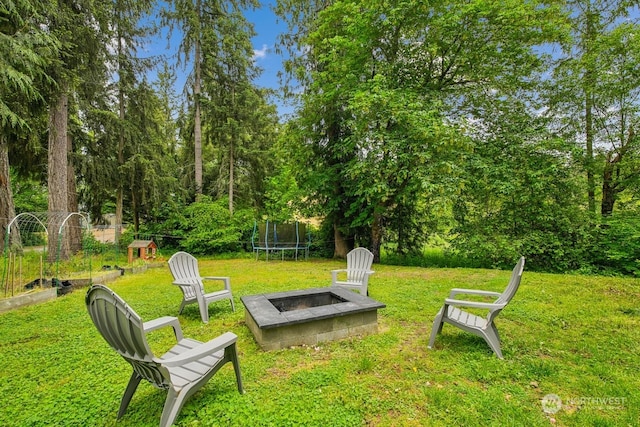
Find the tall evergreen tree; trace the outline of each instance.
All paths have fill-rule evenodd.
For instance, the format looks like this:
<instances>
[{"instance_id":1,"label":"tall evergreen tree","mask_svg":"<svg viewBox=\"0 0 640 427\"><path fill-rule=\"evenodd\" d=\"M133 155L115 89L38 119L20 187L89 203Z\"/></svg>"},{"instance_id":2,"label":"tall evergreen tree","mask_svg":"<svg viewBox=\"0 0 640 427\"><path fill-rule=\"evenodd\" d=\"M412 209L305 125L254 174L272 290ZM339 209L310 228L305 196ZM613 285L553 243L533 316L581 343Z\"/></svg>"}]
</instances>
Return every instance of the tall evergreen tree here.
<instances>
[{"instance_id":1,"label":"tall evergreen tree","mask_svg":"<svg viewBox=\"0 0 640 427\"><path fill-rule=\"evenodd\" d=\"M60 40L61 46L59 59L50 65L48 72L56 84L50 86L48 95L49 107L48 160L47 174L50 220L48 228L49 261L54 261L58 255L63 259L67 257L73 247L79 247L80 242L71 242L71 238L80 239L80 233L70 234L71 229L79 230L79 223L71 224L63 229L62 241L57 240L61 222L66 217L60 213L67 213L76 207L69 206L69 202L74 200L75 185L69 185L76 176L69 176L68 153L72 151L72 137L69 126L70 120L70 111L76 111L80 84L86 75L93 75L91 67L96 65L93 58L103 58L102 52L107 46L103 43L106 25L98 5L90 1L58 0L48 17L49 31Z\"/></svg>"},{"instance_id":2,"label":"tall evergreen tree","mask_svg":"<svg viewBox=\"0 0 640 427\"><path fill-rule=\"evenodd\" d=\"M215 45L216 55L208 55L203 64L204 75L203 88L207 96L203 100L203 113L208 125L204 127L205 140L212 144L216 153L219 166L211 183L213 193L220 196L227 195L229 210L233 214L236 199L244 200L244 205L252 204L245 178L252 173L244 166L250 163L255 167L257 162L251 159L265 157L256 151L263 151L266 140L273 142L274 126L276 122L275 109L267 104L266 92L255 88L254 81L260 71L254 63L251 38L254 34L252 25L247 22L241 11L232 7L219 22L218 27L207 35L206 42L207 46Z\"/></svg>"},{"instance_id":3,"label":"tall evergreen tree","mask_svg":"<svg viewBox=\"0 0 640 427\"><path fill-rule=\"evenodd\" d=\"M37 118L42 112L43 103L42 84L49 77L46 73L47 66L56 56L60 46L57 39L45 29L44 24L49 3L30 0L17 0L12 2L4 3L0 9L0 229L3 237L0 243L0 251L4 248L7 223L16 215L11 187L10 164L9 152L11 148L24 148L20 157L23 161L28 158L26 146L37 139L36 128L33 118ZM14 233L11 239L18 239L20 234Z\"/></svg>"},{"instance_id":4,"label":"tall evergreen tree","mask_svg":"<svg viewBox=\"0 0 640 427\"><path fill-rule=\"evenodd\" d=\"M118 81L116 85L118 104L118 116L119 120L117 150L117 163L120 174L124 175L125 155L128 147L134 146L139 142L132 138L135 131L128 120L128 105L130 96L137 83L139 75L145 71L151 64L138 58L137 51L142 39L148 35L150 29L140 24L142 18L151 11L154 2L150 0L113 0L111 20L116 47L114 61L116 65ZM126 179L117 179L115 220L118 225L123 224L124 196ZM116 227L116 240L119 236L120 228Z\"/></svg>"},{"instance_id":5,"label":"tall evergreen tree","mask_svg":"<svg viewBox=\"0 0 640 427\"><path fill-rule=\"evenodd\" d=\"M202 195L202 143L201 104L200 98L202 81L202 44L203 32L212 27L220 16L219 5L217 1L204 3L200 0L174 0L169 3L172 8L164 11L164 21L170 25L172 32L176 30L182 32L182 38L179 48L179 56L181 64L193 63L193 68L190 74L191 96L193 107L193 122L194 184L195 195Z\"/></svg>"},{"instance_id":6,"label":"tall evergreen tree","mask_svg":"<svg viewBox=\"0 0 640 427\"><path fill-rule=\"evenodd\" d=\"M177 116L179 112L179 99L174 89L177 78L174 69L173 71L166 60L165 60L161 62L161 68L157 75L157 80L154 84L154 88L160 101L162 112L161 131L162 137L172 157L175 159L177 147L178 130L177 121Z\"/></svg>"},{"instance_id":7,"label":"tall evergreen tree","mask_svg":"<svg viewBox=\"0 0 640 427\"><path fill-rule=\"evenodd\" d=\"M129 105L128 122L134 130L132 136L136 143L127 150L127 159L122 168L124 181L128 190L126 199L130 205L134 228L136 232L140 229L141 220L154 220L154 214L163 205L175 205L174 197L178 194L177 180L173 172L177 169L174 157L170 155L172 146L165 141L163 130L164 111L160 99L149 84L144 80L129 93Z\"/></svg>"},{"instance_id":8,"label":"tall evergreen tree","mask_svg":"<svg viewBox=\"0 0 640 427\"><path fill-rule=\"evenodd\" d=\"M238 11L258 5L256 0L207 1L197 0L175 0L171 3L173 9L165 12L165 19L174 28L179 28L183 36L179 47L180 57L184 63L191 63L193 67L191 71L189 80L192 103L192 147L194 159L194 189L196 196L201 195L203 188L203 147L202 104L211 94L203 92L204 81L219 79L224 72L224 56L230 57L244 51L246 47L237 45L229 46L227 38L231 41L238 40L238 31L252 31L241 18ZM243 73L247 67L240 67ZM224 50L229 47L233 50ZM227 65L233 65L227 61Z\"/></svg>"}]
</instances>

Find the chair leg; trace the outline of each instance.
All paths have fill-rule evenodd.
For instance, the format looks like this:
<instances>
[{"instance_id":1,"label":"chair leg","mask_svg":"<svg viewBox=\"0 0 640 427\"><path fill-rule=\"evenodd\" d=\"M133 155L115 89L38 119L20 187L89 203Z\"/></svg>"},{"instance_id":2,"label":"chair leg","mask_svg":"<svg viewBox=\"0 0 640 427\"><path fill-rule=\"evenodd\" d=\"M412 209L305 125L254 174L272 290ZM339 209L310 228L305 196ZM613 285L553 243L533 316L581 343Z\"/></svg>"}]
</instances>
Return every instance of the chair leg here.
<instances>
[{"instance_id":1,"label":"chair leg","mask_svg":"<svg viewBox=\"0 0 640 427\"><path fill-rule=\"evenodd\" d=\"M444 322L442 321L444 308L442 308L436 316L434 320L428 346L429 349L432 349L434 345L436 337L441 332L443 325Z\"/></svg>"},{"instance_id":2,"label":"chair leg","mask_svg":"<svg viewBox=\"0 0 640 427\"><path fill-rule=\"evenodd\" d=\"M136 390L142 378L134 371L125 390L125 392L122 398L120 407L117 416L118 420L123 416L130 402L132 397Z\"/></svg>"},{"instance_id":3,"label":"chair leg","mask_svg":"<svg viewBox=\"0 0 640 427\"><path fill-rule=\"evenodd\" d=\"M209 320L208 305L206 301L198 301L199 308L201 316L202 321L206 324Z\"/></svg>"},{"instance_id":4,"label":"chair leg","mask_svg":"<svg viewBox=\"0 0 640 427\"><path fill-rule=\"evenodd\" d=\"M231 307L232 307L232 311L235 312L235 307L232 295L229 299L230 299Z\"/></svg>"},{"instance_id":5,"label":"chair leg","mask_svg":"<svg viewBox=\"0 0 640 427\"><path fill-rule=\"evenodd\" d=\"M177 417L181 409L185 402L185 398L189 395L185 390L181 390L181 393L178 393L170 386L167 396L163 410L160 422L160 427L168 427L172 425Z\"/></svg>"},{"instance_id":6,"label":"chair leg","mask_svg":"<svg viewBox=\"0 0 640 427\"><path fill-rule=\"evenodd\" d=\"M483 334L483 337L488 344L499 359L504 359L502 354L501 349L500 339L498 331L493 322L490 327L485 330Z\"/></svg>"},{"instance_id":7,"label":"chair leg","mask_svg":"<svg viewBox=\"0 0 640 427\"><path fill-rule=\"evenodd\" d=\"M239 393L243 394L244 392L242 381L240 368L238 359L237 354L236 344L235 343L225 349L228 359L232 362L234 369L238 389Z\"/></svg>"}]
</instances>

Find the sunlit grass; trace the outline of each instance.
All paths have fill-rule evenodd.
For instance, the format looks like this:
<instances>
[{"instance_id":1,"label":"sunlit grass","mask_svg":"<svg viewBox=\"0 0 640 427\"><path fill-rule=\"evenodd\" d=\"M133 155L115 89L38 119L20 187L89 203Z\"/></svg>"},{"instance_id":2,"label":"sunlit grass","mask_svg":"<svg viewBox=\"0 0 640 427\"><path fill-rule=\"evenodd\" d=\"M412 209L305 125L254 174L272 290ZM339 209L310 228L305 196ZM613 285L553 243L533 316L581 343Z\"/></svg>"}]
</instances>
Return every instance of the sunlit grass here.
<instances>
[{"instance_id":1,"label":"sunlit grass","mask_svg":"<svg viewBox=\"0 0 640 427\"><path fill-rule=\"evenodd\" d=\"M196 305L188 306L179 318L186 336L206 341L226 331L236 332L246 394L238 395L231 366L225 367L183 407L176 425L291 426L377 426L502 425L525 426L567 425L632 426L639 425L640 379L637 373L640 361L640 280L532 273L525 270L520 291L496 321L502 337L504 360L497 359L481 339L445 325L433 351L426 348L433 318L451 287L471 287L502 291L508 279L510 271L461 269L438 269L374 265L376 272L370 279L370 296L388 306L379 313L379 333L371 336L263 353L244 324L243 295L322 286L330 284L330 270L344 265L336 261L255 261L251 259L200 260L202 275L230 275L237 309L233 313L226 301L210 305L210 324L202 324ZM0 425L115 425L119 402L130 374L130 367L106 345L92 325L84 306L84 291L77 291L54 301L0 315L0 408ZM108 285L122 296L145 320L177 313L181 296L166 266L138 275L125 276ZM157 426L166 394L142 383L118 426ZM545 414L540 401L547 394L557 394L565 403L557 414ZM149 336L152 347L159 353L172 344L170 331L158 331Z\"/></svg>"}]
</instances>

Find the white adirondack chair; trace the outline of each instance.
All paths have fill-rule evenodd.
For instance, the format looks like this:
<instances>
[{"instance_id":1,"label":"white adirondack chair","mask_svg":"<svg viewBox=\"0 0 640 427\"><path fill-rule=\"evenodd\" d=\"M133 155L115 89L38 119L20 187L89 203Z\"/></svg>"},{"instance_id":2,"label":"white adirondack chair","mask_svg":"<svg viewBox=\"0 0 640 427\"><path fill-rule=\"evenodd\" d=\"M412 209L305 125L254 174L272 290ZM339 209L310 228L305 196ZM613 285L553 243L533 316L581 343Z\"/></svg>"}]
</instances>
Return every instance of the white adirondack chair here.
<instances>
[{"instance_id":1,"label":"white adirondack chair","mask_svg":"<svg viewBox=\"0 0 640 427\"><path fill-rule=\"evenodd\" d=\"M238 391L243 394L243 389L236 347L237 336L230 331L205 343L184 337L178 319L168 316L145 322L115 293L103 285L93 285L87 292L85 300L90 317L98 330L110 346L132 366L133 372L123 395L117 416L118 420L123 416L141 380L145 379L154 386L168 391L159 426L166 427L173 424L186 400L206 383L226 362L231 362L234 366ZM178 343L160 357L156 357L150 349L146 337L147 333L165 326L172 326Z\"/></svg>"},{"instance_id":2,"label":"white adirondack chair","mask_svg":"<svg viewBox=\"0 0 640 427\"><path fill-rule=\"evenodd\" d=\"M185 252L177 252L169 259L168 264L174 279L173 284L178 286L181 290L183 294L183 298L180 308L179 313L181 313L186 305L194 303L198 304L202 320L206 324L209 320L208 305L213 302L222 300L229 299L231 304L232 310L235 311L235 307L231 290L229 277L211 276L201 277L199 272L197 259L191 255ZM215 280L224 282L224 289L209 293L205 293L203 280Z\"/></svg>"},{"instance_id":3,"label":"white adirondack chair","mask_svg":"<svg viewBox=\"0 0 640 427\"><path fill-rule=\"evenodd\" d=\"M450 291L449 298L445 299L444 304L434 321L428 347L432 349L437 335L442 329L443 323L448 323L470 333L480 336L486 341L498 358L503 358L498 330L495 325L494 320L515 294L520 284L524 266L525 258L522 256L514 268L508 285L502 293L487 291L455 288ZM492 303L480 302L457 299L455 297L460 294L475 295L496 298ZM458 308L463 307L488 310L487 317L481 317Z\"/></svg>"},{"instance_id":4,"label":"white adirondack chair","mask_svg":"<svg viewBox=\"0 0 640 427\"><path fill-rule=\"evenodd\" d=\"M363 295L368 295L368 284L369 276L375 272L371 270L374 256L368 249L361 247L351 250L347 255L347 269L332 270L332 286L337 286L359 291ZM346 280L338 280L344 277L344 273L346 273Z\"/></svg>"}]
</instances>

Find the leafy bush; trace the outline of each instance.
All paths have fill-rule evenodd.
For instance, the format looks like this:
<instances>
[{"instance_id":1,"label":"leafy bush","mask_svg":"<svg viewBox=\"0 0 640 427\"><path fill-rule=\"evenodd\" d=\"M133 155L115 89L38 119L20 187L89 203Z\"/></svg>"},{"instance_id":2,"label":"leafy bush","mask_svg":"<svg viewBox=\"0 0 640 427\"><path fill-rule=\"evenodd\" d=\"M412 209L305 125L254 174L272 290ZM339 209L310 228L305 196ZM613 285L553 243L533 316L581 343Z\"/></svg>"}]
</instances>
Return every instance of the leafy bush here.
<instances>
[{"instance_id":1,"label":"leafy bush","mask_svg":"<svg viewBox=\"0 0 640 427\"><path fill-rule=\"evenodd\" d=\"M594 246L594 264L597 269L601 271L613 271L636 276L640 275L640 217L636 215L621 215L619 214L605 219L597 231L597 246Z\"/></svg>"},{"instance_id":2,"label":"leafy bush","mask_svg":"<svg viewBox=\"0 0 640 427\"><path fill-rule=\"evenodd\" d=\"M335 248L334 241L334 234L333 226L330 221L324 221L318 229L311 229L311 243L310 252L319 257L326 258L333 258Z\"/></svg>"},{"instance_id":3,"label":"leafy bush","mask_svg":"<svg viewBox=\"0 0 640 427\"><path fill-rule=\"evenodd\" d=\"M157 243L159 248L178 250L180 247L180 241L184 238L186 230L189 230L189 220L185 215L186 206L181 204L179 200L174 204L163 204L157 211L157 216L144 222L140 227L140 233L150 236L153 236L153 240Z\"/></svg>"},{"instance_id":4,"label":"leafy bush","mask_svg":"<svg viewBox=\"0 0 640 427\"><path fill-rule=\"evenodd\" d=\"M23 247L36 246L42 246L46 245L46 233L40 231L34 232L26 231L21 233L21 239Z\"/></svg>"},{"instance_id":5,"label":"leafy bush","mask_svg":"<svg viewBox=\"0 0 640 427\"><path fill-rule=\"evenodd\" d=\"M136 233L133 229L133 227L129 227L123 231L120 236L118 243L121 250L126 251L128 247L132 242L138 238L138 233Z\"/></svg>"},{"instance_id":6,"label":"leafy bush","mask_svg":"<svg viewBox=\"0 0 640 427\"><path fill-rule=\"evenodd\" d=\"M268 180L266 185L265 204L265 211L270 220L277 222L286 222L295 216L297 212L296 204L303 198L303 194L299 188L290 167L284 166L277 175L275 175Z\"/></svg>"},{"instance_id":7,"label":"leafy bush","mask_svg":"<svg viewBox=\"0 0 640 427\"><path fill-rule=\"evenodd\" d=\"M185 209L186 226L182 233L185 237L180 243L183 249L194 254L208 254L224 252L237 252L246 248L250 240L250 234L253 227L253 211L246 209L236 210L232 216L229 212L227 199L212 201L210 197L203 196L201 200L193 203Z\"/></svg>"},{"instance_id":8,"label":"leafy bush","mask_svg":"<svg viewBox=\"0 0 640 427\"><path fill-rule=\"evenodd\" d=\"M85 232L83 235L83 249L92 254L103 254L115 252L115 244L110 242L101 242L95 238L93 234L89 232Z\"/></svg>"},{"instance_id":9,"label":"leafy bush","mask_svg":"<svg viewBox=\"0 0 640 427\"><path fill-rule=\"evenodd\" d=\"M490 268L503 267L511 263L520 256L520 251L519 242L510 236L496 233L486 234L482 234L459 236L454 240L454 247L467 259L473 264L486 268Z\"/></svg>"}]
</instances>

